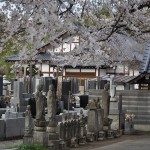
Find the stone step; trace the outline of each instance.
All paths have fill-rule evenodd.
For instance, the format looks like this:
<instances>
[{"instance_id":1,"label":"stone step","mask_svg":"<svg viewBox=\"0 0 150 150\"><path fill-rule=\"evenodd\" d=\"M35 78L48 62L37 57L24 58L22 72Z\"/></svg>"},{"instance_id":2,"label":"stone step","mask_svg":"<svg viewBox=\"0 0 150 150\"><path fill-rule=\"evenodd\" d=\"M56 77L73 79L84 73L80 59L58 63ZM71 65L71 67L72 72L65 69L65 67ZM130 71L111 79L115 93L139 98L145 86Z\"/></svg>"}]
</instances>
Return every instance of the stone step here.
<instances>
[{"instance_id":1,"label":"stone step","mask_svg":"<svg viewBox=\"0 0 150 150\"><path fill-rule=\"evenodd\" d=\"M123 101L122 104L124 106L128 105L141 106L146 106L144 107L150 106L150 101Z\"/></svg>"},{"instance_id":2,"label":"stone step","mask_svg":"<svg viewBox=\"0 0 150 150\"><path fill-rule=\"evenodd\" d=\"M135 96L136 95L138 97L142 97L146 95L146 96L150 97L150 92L149 92L146 90L119 90L121 91L116 91L116 95L119 95L120 93L124 96ZM98 90L92 89L94 90L89 90L89 95L101 95L103 90Z\"/></svg>"},{"instance_id":3,"label":"stone step","mask_svg":"<svg viewBox=\"0 0 150 150\"><path fill-rule=\"evenodd\" d=\"M138 100L139 102L139 100L143 101L148 100L150 101L150 97L146 96L141 97L131 96L122 96L122 100Z\"/></svg>"},{"instance_id":4,"label":"stone step","mask_svg":"<svg viewBox=\"0 0 150 150\"><path fill-rule=\"evenodd\" d=\"M136 115L134 116L139 115L150 115L150 110L145 111L143 110L133 110L130 112Z\"/></svg>"},{"instance_id":5,"label":"stone step","mask_svg":"<svg viewBox=\"0 0 150 150\"><path fill-rule=\"evenodd\" d=\"M135 114L135 119L140 120L138 119L146 120L150 120L150 116L148 115L143 115L137 114L136 116Z\"/></svg>"},{"instance_id":6,"label":"stone step","mask_svg":"<svg viewBox=\"0 0 150 150\"><path fill-rule=\"evenodd\" d=\"M143 119L140 120L134 119L134 124L149 124L150 126L150 120L141 120Z\"/></svg>"},{"instance_id":7,"label":"stone step","mask_svg":"<svg viewBox=\"0 0 150 150\"><path fill-rule=\"evenodd\" d=\"M123 107L123 110L138 110L136 111L141 110L142 110L146 112L146 111L150 110L150 106L144 107L146 106L141 106L127 105L123 105L122 109Z\"/></svg>"}]
</instances>

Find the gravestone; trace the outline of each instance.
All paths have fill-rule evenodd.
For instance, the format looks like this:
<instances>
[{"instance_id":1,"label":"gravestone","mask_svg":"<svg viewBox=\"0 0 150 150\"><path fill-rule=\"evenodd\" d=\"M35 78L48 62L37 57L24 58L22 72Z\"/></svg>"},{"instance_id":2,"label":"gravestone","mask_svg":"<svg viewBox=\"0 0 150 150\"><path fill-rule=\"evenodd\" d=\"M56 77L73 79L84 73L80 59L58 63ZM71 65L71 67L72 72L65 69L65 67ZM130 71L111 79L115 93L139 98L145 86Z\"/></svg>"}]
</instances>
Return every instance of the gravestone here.
<instances>
[{"instance_id":1,"label":"gravestone","mask_svg":"<svg viewBox=\"0 0 150 150\"><path fill-rule=\"evenodd\" d=\"M110 104L110 109L109 118L113 120L111 125L111 129L116 130L120 131L118 130L123 129L124 123L124 116L125 114L122 110L122 99L121 95L119 95L119 99L116 98L116 101L111 101Z\"/></svg>"},{"instance_id":2,"label":"gravestone","mask_svg":"<svg viewBox=\"0 0 150 150\"><path fill-rule=\"evenodd\" d=\"M80 98L80 107L85 108L86 108L86 107L88 103L88 95L81 95Z\"/></svg>"},{"instance_id":3,"label":"gravestone","mask_svg":"<svg viewBox=\"0 0 150 150\"><path fill-rule=\"evenodd\" d=\"M77 78L73 78L72 80L71 78L71 93L74 94L78 93L79 91L79 82Z\"/></svg>"},{"instance_id":4,"label":"gravestone","mask_svg":"<svg viewBox=\"0 0 150 150\"><path fill-rule=\"evenodd\" d=\"M116 84L115 86L113 82L114 76L112 74L110 77L110 101L112 102L116 102L116 96L115 98L116 90Z\"/></svg>"},{"instance_id":5,"label":"gravestone","mask_svg":"<svg viewBox=\"0 0 150 150\"><path fill-rule=\"evenodd\" d=\"M89 81L88 82L88 89L96 89L96 85L97 81L91 81L93 80Z\"/></svg>"},{"instance_id":6,"label":"gravestone","mask_svg":"<svg viewBox=\"0 0 150 150\"><path fill-rule=\"evenodd\" d=\"M53 84L55 90L55 94L56 94L57 88L57 80L51 77L43 77L43 84L44 88L43 86L43 92L47 93L49 89L49 85L52 84Z\"/></svg>"},{"instance_id":7,"label":"gravestone","mask_svg":"<svg viewBox=\"0 0 150 150\"><path fill-rule=\"evenodd\" d=\"M23 96L24 90L23 82L17 80L17 79L15 80L14 81L13 96L14 96L10 101L12 106L13 104L15 108L16 107L17 107L18 104L19 110L20 112L24 112L26 110L27 102L26 100L25 102L24 94Z\"/></svg>"},{"instance_id":8,"label":"gravestone","mask_svg":"<svg viewBox=\"0 0 150 150\"><path fill-rule=\"evenodd\" d=\"M107 80L99 80L98 83L98 89L104 89L105 84L107 83Z\"/></svg>"},{"instance_id":9,"label":"gravestone","mask_svg":"<svg viewBox=\"0 0 150 150\"><path fill-rule=\"evenodd\" d=\"M0 75L0 96L4 95L3 94L3 76Z\"/></svg>"},{"instance_id":10,"label":"gravestone","mask_svg":"<svg viewBox=\"0 0 150 150\"><path fill-rule=\"evenodd\" d=\"M31 109L31 113L33 118L35 118L36 114L36 105L35 98L30 98L28 101L28 105L30 105Z\"/></svg>"},{"instance_id":11,"label":"gravestone","mask_svg":"<svg viewBox=\"0 0 150 150\"><path fill-rule=\"evenodd\" d=\"M71 93L71 80L63 80L62 83L62 95L69 95L69 90Z\"/></svg>"},{"instance_id":12,"label":"gravestone","mask_svg":"<svg viewBox=\"0 0 150 150\"><path fill-rule=\"evenodd\" d=\"M94 100L90 100L88 104L88 110L89 108L88 115L87 130L88 132L97 133L98 131L98 119L97 108L96 104Z\"/></svg>"}]
</instances>

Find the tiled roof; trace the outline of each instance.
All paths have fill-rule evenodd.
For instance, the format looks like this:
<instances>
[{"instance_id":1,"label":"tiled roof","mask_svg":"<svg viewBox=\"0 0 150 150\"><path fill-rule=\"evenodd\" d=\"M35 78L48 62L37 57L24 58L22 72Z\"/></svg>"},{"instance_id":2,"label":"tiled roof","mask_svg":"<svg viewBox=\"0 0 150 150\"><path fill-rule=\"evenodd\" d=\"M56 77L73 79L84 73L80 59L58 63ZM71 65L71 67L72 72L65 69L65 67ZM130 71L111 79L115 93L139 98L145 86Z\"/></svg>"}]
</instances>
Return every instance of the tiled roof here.
<instances>
[{"instance_id":1,"label":"tiled roof","mask_svg":"<svg viewBox=\"0 0 150 150\"><path fill-rule=\"evenodd\" d=\"M115 82L113 83L128 83L132 80L138 76L115 76L113 81Z\"/></svg>"},{"instance_id":2,"label":"tiled roof","mask_svg":"<svg viewBox=\"0 0 150 150\"><path fill-rule=\"evenodd\" d=\"M51 56L50 53L40 53L36 55L34 60L36 61L40 60L45 61L50 61ZM9 56L5 57L5 61L20 61L21 60L19 56L15 55L16 56Z\"/></svg>"},{"instance_id":3,"label":"tiled roof","mask_svg":"<svg viewBox=\"0 0 150 150\"><path fill-rule=\"evenodd\" d=\"M49 53L39 53L41 54L37 54L35 57L35 60L50 61L51 57L51 54Z\"/></svg>"},{"instance_id":4,"label":"tiled roof","mask_svg":"<svg viewBox=\"0 0 150 150\"><path fill-rule=\"evenodd\" d=\"M141 63L140 69L140 73L150 73L150 41L147 45L147 46L144 51L144 54L143 59Z\"/></svg>"},{"instance_id":5,"label":"tiled roof","mask_svg":"<svg viewBox=\"0 0 150 150\"><path fill-rule=\"evenodd\" d=\"M128 76L120 75L116 75L115 77L114 75L113 82L119 84L129 83L134 79L138 77L136 76ZM102 77L101 76L101 80L105 80L109 81L110 79L110 75L106 74L108 75L106 75Z\"/></svg>"},{"instance_id":6,"label":"tiled roof","mask_svg":"<svg viewBox=\"0 0 150 150\"><path fill-rule=\"evenodd\" d=\"M15 55L13 56L9 56L5 57L5 61L20 61L20 60L19 56Z\"/></svg>"}]
</instances>

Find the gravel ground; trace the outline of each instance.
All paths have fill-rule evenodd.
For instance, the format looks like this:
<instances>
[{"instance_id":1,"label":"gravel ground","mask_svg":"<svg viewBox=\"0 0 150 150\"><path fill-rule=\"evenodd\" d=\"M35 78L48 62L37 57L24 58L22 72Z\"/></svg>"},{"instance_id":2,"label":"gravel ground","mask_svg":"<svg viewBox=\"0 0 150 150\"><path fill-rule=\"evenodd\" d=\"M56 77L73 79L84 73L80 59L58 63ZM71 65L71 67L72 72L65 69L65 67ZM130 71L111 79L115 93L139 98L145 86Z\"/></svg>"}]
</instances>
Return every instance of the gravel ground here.
<instances>
[{"instance_id":1,"label":"gravel ground","mask_svg":"<svg viewBox=\"0 0 150 150\"><path fill-rule=\"evenodd\" d=\"M144 138L146 137L147 139L147 137L150 138L150 133L148 132L139 132L134 135L122 135L121 137L113 139L109 139L102 141L88 142L85 146L81 146L76 148L69 148L69 150L90 150L92 149L101 147L112 144L119 142L121 142L127 140L132 140ZM0 141L0 150L6 150L8 147L16 145L19 145L23 143L23 140L21 139L17 140L14 140Z\"/></svg>"},{"instance_id":2,"label":"gravel ground","mask_svg":"<svg viewBox=\"0 0 150 150\"><path fill-rule=\"evenodd\" d=\"M23 140L21 139L17 139L19 140L12 140L0 141L0 150L3 150L9 148L11 146L19 145L23 143Z\"/></svg>"}]
</instances>

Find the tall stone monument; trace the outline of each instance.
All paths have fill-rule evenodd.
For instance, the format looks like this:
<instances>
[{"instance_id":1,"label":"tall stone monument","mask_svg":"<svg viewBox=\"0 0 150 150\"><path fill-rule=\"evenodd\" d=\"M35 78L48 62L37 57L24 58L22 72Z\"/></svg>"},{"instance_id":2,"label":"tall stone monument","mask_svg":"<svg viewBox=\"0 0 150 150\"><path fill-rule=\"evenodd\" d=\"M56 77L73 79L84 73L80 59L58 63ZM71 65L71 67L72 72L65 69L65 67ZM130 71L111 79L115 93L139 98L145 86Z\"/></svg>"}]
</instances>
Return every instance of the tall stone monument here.
<instances>
[{"instance_id":1,"label":"tall stone monument","mask_svg":"<svg viewBox=\"0 0 150 150\"><path fill-rule=\"evenodd\" d=\"M116 101L116 96L115 98L116 90L116 84L115 86L113 82L114 76L112 74L110 77L110 101Z\"/></svg>"},{"instance_id":2,"label":"tall stone monument","mask_svg":"<svg viewBox=\"0 0 150 150\"><path fill-rule=\"evenodd\" d=\"M25 127L24 134L23 143L26 144L32 144L33 142L33 119L31 113L31 109L30 105L28 105L26 110L25 113Z\"/></svg>"},{"instance_id":3,"label":"tall stone monument","mask_svg":"<svg viewBox=\"0 0 150 150\"><path fill-rule=\"evenodd\" d=\"M121 113L120 111L119 113L119 108L117 107L119 107L118 103L119 105L118 98L116 96L116 87L113 82L114 76L110 76L110 97L111 95L110 100L110 109L109 118L113 120L111 125L111 129L116 131L119 132L120 124L120 117L122 116Z\"/></svg>"},{"instance_id":4,"label":"tall stone monument","mask_svg":"<svg viewBox=\"0 0 150 150\"><path fill-rule=\"evenodd\" d=\"M79 145L85 145L86 143L86 133L85 120L84 113L83 115L83 111L81 108L80 113L79 119L80 121L80 130L79 141Z\"/></svg>"},{"instance_id":5,"label":"tall stone monument","mask_svg":"<svg viewBox=\"0 0 150 150\"><path fill-rule=\"evenodd\" d=\"M108 126L109 125L109 121L108 117L109 113L110 99L110 96L108 91L109 89L109 85L107 82L104 87L104 90L102 92L102 108L104 111L104 126Z\"/></svg>"},{"instance_id":6,"label":"tall stone monument","mask_svg":"<svg viewBox=\"0 0 150 150\"><path fill-rule=\"evenodd\" d=\"M42 145L47 146L47 137L46 128L45 113L45 98L43 94L42 93L43 85L41 84L40 83L37 87L37 92L35 93L36 109L36 117L34 130L33 139L34 144L38 144Z\"/></svg>"},{"instance_id":7,"label":"tall stone monument","mask_svg":"<svg viewBox=\"0 0 150 150\"><path fill-rule=\"evenodd\" d=\"M88 141L101 140L102 138L104 139L103 135L102 137L103 132L104 116L104 111L101 107L100 104L100 100L98 99L96 100L90 100L88 106L89 111L88 112L88 116L87 131L88 131L87 135L87 139Z\"/></svg>"},{"instance_id":8,"label":"tall stone monument","mask_svg":"<svg viewBox=\"0 0 150 150\"><path fill-rule=\"evenodd\" d=\"M45 125L46 127L45 120L45 104L44 95L42 93L42 88L43 88L42 84L39 84L37 87L37 92L35 94L36 108L36 120L35 122L36 130L43 130L41 131L45 130Z\"/></svg>"},{"instance_id":9,"label":"tall stone monument","mask_svg":"<svg viewBox=\"0 0 150 150\"><path fill-rule=\"evenodd\" d=\"M60 141L59 138L59 134L57 133L57 129L56 114L56 99L55 92L53 84L50 84L49 86L49 90L47 94L47 100L48 116L49 122L47 127L48 139L48 147L53 148L56 150L60 149L59 148Z\"/></svg>"}]
</instances>

